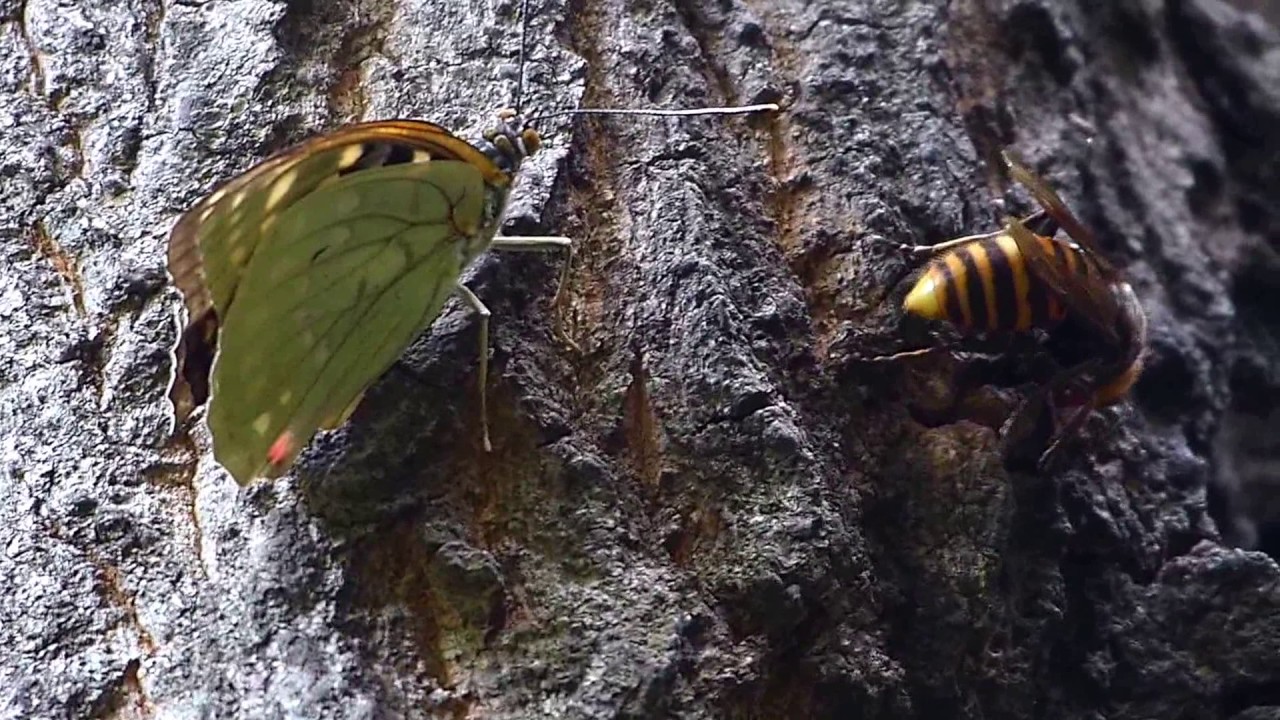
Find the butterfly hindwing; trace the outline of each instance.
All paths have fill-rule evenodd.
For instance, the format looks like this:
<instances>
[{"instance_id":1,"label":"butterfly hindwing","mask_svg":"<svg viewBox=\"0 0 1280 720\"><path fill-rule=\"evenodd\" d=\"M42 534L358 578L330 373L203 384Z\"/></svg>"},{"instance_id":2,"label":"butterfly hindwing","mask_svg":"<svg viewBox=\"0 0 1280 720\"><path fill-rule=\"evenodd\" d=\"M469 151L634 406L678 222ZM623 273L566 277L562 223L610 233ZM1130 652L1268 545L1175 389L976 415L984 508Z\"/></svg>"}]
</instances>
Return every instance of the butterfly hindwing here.
<instances>
[{"instance_id":1,"label":"butterfly hindwing","mask_svg":"<svg viewBox=\"0 0 1280 720\"><path fill-rule=\"evenodd\" d=\"M478 240L484 244L485 181L476 166L456 160L389 165L356 173L317 188L284 213L263 236L222 323L218 359L214 366L208 422L214 439L215 458L241 482L285 468L321 425L345 414L362 392L396 360L411 341L437 316Z\"/></svg>"}]
</instances>

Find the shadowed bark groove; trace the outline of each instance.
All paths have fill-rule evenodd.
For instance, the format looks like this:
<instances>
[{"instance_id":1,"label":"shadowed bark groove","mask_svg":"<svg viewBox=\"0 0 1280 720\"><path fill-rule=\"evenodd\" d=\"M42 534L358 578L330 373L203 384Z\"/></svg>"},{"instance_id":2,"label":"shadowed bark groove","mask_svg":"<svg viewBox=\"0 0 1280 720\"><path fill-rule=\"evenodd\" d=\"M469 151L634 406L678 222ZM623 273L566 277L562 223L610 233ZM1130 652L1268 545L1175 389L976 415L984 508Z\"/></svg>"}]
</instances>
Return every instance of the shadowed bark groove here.
<instances>
[{"instance_id":1,"label":"shadowed bark groove","mask_svg":"<svg viewBox=\"0 0 1280 720\"><path fill-rule=\"evenodd\" d=\"M1263 718L1280 702L1280 511L1275 442L1280 394L1280 243L1280 39L1273 7L1243 0L711 1L531 0L525 108L680 107L780 100L787 110L774 118L558 118L541 127L547 147L527 165L507 220L510 233L563 233L576 241L565 298L551 306L560 259L522 253L481 259L467 281L493 311L489 398L494 453L478 443L474 318L454 302L370 393L346 426L318 437L286 480L240 490L211 460L205 435L182 447L165 445L175 295L163 278L164 241L174 218L214 184L286 144L353 119L423 117L469 133L514 101L520 2L381 0L172 3L30 0L0 12L0 158L0 574L11 596L0 610L0 717L887 718ZM1149 365L1130 402L1094 415L1056 473L1036 476L1005 465L1000 427L1040 356L1034 341L882 364L869 358L945 340L948 330L901 317L900 302L913 266L894 248L983 231L1030 205L996 162L1010 145L1051 181L1130 278L1152 322Z\"/></svg>"}]
</instances>

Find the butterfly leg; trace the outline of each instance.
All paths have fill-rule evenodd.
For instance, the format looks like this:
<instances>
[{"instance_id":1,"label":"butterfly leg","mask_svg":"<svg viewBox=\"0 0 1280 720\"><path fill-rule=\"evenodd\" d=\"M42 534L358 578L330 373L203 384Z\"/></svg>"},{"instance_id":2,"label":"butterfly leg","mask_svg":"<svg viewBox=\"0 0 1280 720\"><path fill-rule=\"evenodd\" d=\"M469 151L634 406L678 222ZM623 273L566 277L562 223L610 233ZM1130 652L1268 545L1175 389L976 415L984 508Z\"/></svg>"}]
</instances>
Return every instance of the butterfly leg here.
<instances>
[{"instance_id":1,"label":"butterfly leg","mask_svg":"<svg viewBox=\"0 0 1280 720\"><path fill-rule=\"evenodd\" d=\"M572 258L572 240L566 237L558 236L498 236L492 239L490 248L501 251L532 252L550 252L562 250L566 253L566 260L563 267L553 304L558 302L562 290L566 282Z\"/></svg>"},{"instance_id":2,"label":"butterfly leg","mask_svg":"<svg viewBox=\"0 0 1280 720\"><path fill-rule=\"evenodd\" d=\"M464 302L479 316L480 356L479 379L480 405L483 445L486 452L492 452L488 426L487 407L487 386L489 343L489 320L491 312L477 296L463 284L457 283L456 291Z\"/></svg>"},{"instance_id":3,"label":"butterfly leg","mask_svg":"<svg viewBox=\"0 0 1280 720\"><path fill-rule=\"evenodd\" d=\"M567 255L563 263L555 295L552 301L552 308L559 308L562 293L567 283L572 261L572 239L560 236L497 236L492 240L490 248L501 251L530 252L550 252L561 250ZM577 346L565 331L560 322L553 324L560 339L577 352Z\"/></svg>"},{"instance_id":4,"label":"butterfly leg","mask_svg":"<svg viewBox=\"0 0 1280 720\"><path fill-rule=\"evenodd\" d=\"M495 236L492 241L490 247L497 250L506 251L548 252L570 247L572 243L571 238L560 236Z\"/></svg>"}]
</instances>

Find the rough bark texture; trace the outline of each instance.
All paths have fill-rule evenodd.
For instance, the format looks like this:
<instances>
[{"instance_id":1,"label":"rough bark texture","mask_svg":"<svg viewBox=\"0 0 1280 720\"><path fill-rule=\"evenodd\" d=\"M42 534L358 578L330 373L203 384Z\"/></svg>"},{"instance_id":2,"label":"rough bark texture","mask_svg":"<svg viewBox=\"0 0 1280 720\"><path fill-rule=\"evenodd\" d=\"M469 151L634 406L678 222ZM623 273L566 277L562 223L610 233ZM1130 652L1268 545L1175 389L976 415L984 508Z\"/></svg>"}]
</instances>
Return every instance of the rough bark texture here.
<instances>
[{"instance_id":1,"label":"rough bark texture","mask_svg":"<svg viewBox=\"0 0 1280 720\"><path fill-rule=\"evenodd\" d=\"M207 3L0 1L0 525L0 713L7 717L1263 718L1280 716L1280 571L1266 554L1223 547L1207 509L1206 488L1217 481L1237 541L1262 542L1267 514L1253 486L1280 391L1280 168L1280 38L1263 20L1217 0L835 2L534 0L526 101L536 107L673 107L781 99L789 109L775 119L602 119L547 126L549 147L528 169L510 220L519 232L560 231L578 242L566 304L552 310L556 260L527 254L483 259L471 284L494 311L493 454L478 447L473 320L455 303L374 390L348 426L318 439L289 479L239 490L199 446L168 447L165 393L177 298L163 274L164 238L175 216L217 181L304 135L354 119L411 115L472 129L513 98L518 24L513 0L214 0ZM962 417L972 377L1000 378L977 362L938 358L882 367L866 357L929 342L933 330L901 320L897 299L907 267L892 242L933 242L995 226L1006 186L993 160L1011 144L1054 182L1130 275L1152 320L1151 364L1130 405L1096 415L1060 473L1041 477L1004 471L995 430Z\"/></svg>"}]
</instances>

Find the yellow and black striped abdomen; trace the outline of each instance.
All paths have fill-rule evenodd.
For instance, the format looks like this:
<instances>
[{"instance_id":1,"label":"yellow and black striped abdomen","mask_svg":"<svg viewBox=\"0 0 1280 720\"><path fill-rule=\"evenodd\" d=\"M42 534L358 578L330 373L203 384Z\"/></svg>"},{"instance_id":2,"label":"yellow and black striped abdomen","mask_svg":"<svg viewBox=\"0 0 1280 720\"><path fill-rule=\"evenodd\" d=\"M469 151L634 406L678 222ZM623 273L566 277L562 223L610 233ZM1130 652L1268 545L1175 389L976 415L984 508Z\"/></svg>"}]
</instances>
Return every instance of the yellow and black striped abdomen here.
<instances>
[{"instance_id":1,"label":"yellow and black striped abdomen","mask_svg":"<svg viewBox=\"0 0 1280 720\"><path fill-rule=\"evenodd\" d=\"M1065 308L1048 287L1031 272L1012 237L1003 233L995 236L977 239L946 252L932 260L904 300L904 309L909 313L929 319L946 320L964 329L977 332L994 330L1025 331L1035 327L1050 328L1065 316ZM1093 269L1080 251L1047 237L1036 236L1048 256L1057 263L1066 265L1068 272L1089 274Z\"/></svg>"}]
</instances>

